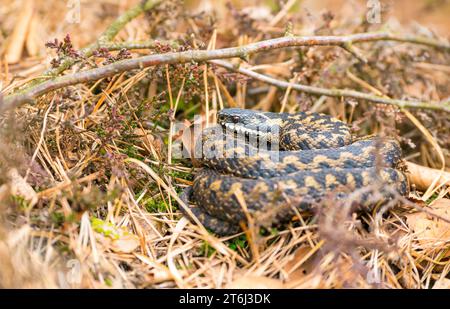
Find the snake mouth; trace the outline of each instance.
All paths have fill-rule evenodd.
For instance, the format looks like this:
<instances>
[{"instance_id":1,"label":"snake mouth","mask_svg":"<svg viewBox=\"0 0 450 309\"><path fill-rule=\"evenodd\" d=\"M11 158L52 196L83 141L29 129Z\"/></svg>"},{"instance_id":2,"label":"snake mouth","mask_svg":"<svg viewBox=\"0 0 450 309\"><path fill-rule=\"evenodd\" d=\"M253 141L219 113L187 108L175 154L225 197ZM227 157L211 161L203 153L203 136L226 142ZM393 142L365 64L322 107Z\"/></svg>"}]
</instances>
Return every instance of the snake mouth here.
<instances>
[{"instance_id":1,"label":"snake mouth","mask_svg":"<svg viewBox=\"0 0 450 309\"><path fill-rule=\"evenodd\" d=\"M227 134L235 134L252 139L260 139L270 141L276 141L278 138L280 127L279 121L273 121L272 117L267 113L237 108L227 108L229 109L224 109L218 112L217 117L217 121L222 127Z\"/></svg>"},{"instance_id":2,"label":"snake mouth","mask_svg":"<svg viewBox=\"0 0 450 309\"><path fill-rule=\"evenodd\" d=\"M267 132L257 127L255 128L250 128L244 124L238 123L223 122L219 121L219 123L224 131L225 135L227 136L231 135L234 138L239 138L240 135L243 141L248 144L250 144L262 150L279 150L279 136L271 132Z\"/></svg>"},{"instance_id":3,"label":"snake mouth","mask_svg":"<svg viewBox=\"0 0 450 309\"><path fill-rule=\"evenodd\" d=\"M269 137L269 133L267 132L262 131L257 128L250 128L238 123L220 122L218 123L224 128L226 133L236 134L243 135L248 138L252 137L259 138Z\"/></svg>"}]
</instances>

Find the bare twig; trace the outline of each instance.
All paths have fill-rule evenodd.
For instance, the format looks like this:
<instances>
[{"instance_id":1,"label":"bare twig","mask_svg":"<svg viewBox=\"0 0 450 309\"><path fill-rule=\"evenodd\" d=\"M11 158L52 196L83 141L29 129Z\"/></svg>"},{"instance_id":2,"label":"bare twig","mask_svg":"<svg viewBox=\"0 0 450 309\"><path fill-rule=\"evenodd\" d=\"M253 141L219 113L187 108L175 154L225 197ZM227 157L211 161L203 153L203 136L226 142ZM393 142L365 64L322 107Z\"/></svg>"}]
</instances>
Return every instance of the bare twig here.
<instances>
[{"instance_id":1,"label":"bare twig","mask_svg":"<svg viewBox=\"0 0 450 309\"><path fill-rule=\"evenodd\" d=\"M124 49L130 50L141 49L152 49L158 46L159 45L167 45L173 48L178 48L179 44L176 42L168 40L151 40L147 41L117 42L111 42L101 43L98 48L104 48L110 51L112 51Z\"/></svg>"},{"instance_id":2,"label":"bare twig","mask_svg":"<svg viewBox=\"0 0 450 309\"><path fill-rule=\"evenodd\" d=\"M351 42L349 42L347 43L342 45L342 48L349 52L359 60L364 63L368 63L368 61L360 51L355 48Z\"/></svg>"},{"instance_id":3,"label":"bare twig","mask_svg":"<svg viewBox=\"0 0 450 309\"><path fill-rule=\"evenodd\" d=\"M64 76L58 77L32 87L21 93L5 97L4 103L0 108L0 112L14 108L28 102L32 99L51 91L75 84L94 81L130 70L165 64L184 63L192 61L197 62L237 57L247 59L249 55L270 50L300 46L333 46L348 47L350 43L357 43L384 40L389 40L421 44L449 51L450 44L426 38L406 36L402 37L383 32L363 33L344 36L302 36L298 37L291 36L262 41L238 47L210 50L195 50L151 55L120 61L113 64ZM338 97L345 96L369 100L380 103L397 105L402 107L436 109L450 111L450 107L420 102L412 102L380 98L355 91L345 90L324 89L307 86L303 86L297 89L305 92ZM266 81L277 82L266 77Z\"/></svg>"},{"instance_id":4,"label":"bare twig","mask_svg":"<svg viewBox=\"0 0 450 309\"><path fill-rule=\"evenodd\" d=\"M127 23L141 14L152 9L157 5L163 1L161 0L144 0L146 1L141 1L141 3L130 9L123 14L119 17L105 30L103 34L99 37L98 42L102 43L111 41L120 31L120 30L124 28Z\"/></svg>"},{"instance_id":5,"label":"bare twig","mask_svg":"<svg viewBox=\"0 0 450 309\"><path fill-rule=\"evenodd\" d=\"M439 110L450 112L450 104L435 103L431 103L416 101L410 101L391 99L379 96L372 95L365 93L352 90L342 89L330 89L317 87L282 81L276 79L253 71L245 68L235 66L229 62L218 60L213 60L209 62L225 68L248 76L283 89L291 88L303 92L315 95L323 95L331 97L349 97L357 99L361 99L377 103L393 105L404 108L413 108Z\"/></svg>"}]
</instances>

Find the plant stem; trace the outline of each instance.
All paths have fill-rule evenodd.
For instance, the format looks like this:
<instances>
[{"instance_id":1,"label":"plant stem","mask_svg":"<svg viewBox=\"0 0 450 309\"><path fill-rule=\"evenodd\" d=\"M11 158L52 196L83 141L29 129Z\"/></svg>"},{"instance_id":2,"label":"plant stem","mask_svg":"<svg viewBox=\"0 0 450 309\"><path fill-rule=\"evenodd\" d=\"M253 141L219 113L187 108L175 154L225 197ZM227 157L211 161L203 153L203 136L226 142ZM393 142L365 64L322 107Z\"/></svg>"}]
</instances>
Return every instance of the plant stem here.
<instances>
[{"instance_id":1,"label":"plant stem","mask_svg":"<svg viewBox=\"0 0 450 309\"><path fill-rule=\"evenodd\" d=\"M403 108L410 108L421 109L438 110L450 112L450 104L435 103L431 103L416 101L410 101L391 99L384 97L372 95L365 93L352 90L342 89L333 89L323 88L299 84L297 83L293 84L285 81L281 81L271 77L253 71L245 68L235 66L228 62L220 60L212 60L208 62L216 65L253 78L280 88L285 89L289 88L306 93L320 96L323 95L331 97L347 97L364 100L376 103L394 105Z\"/></svg>"},{"instance_id":2,"label":"plant stem","mask_svg":"<svg viewBox=\"0 0 450 309\"><path fill-rule=\"evenodd\" d=\"M128 41L122 42L111 42L101 43L98 48L104 48L110 51L114 51L124 49L130 50L143 49L153 49L159 45L159 44L163 45L167 45L173 48L178 48L179 44L178 43L174 41L164 40L151 40L147 41L138 41L126 42Z\"/></svg>"},{"instance_id":3,"label":"plant stem","mask_svg":"<svg viewBox=\"0 0 450 309\"><path fill-rule=\"evenodd\" d=\"M389 40L419 44L430 46L450 52L450 44L426 38L408 36L403 37L383 32L363 33L342 36L289 36L257 42L238 47L210 50L193 50L181 52L173 52L162 54L157 54L124 60L105 66L54 78L27 89L21 93L5 97L4 102L0 107L0 112L14 108L32 100L41 95L60 88L81 83L94 81L127 71L165 64L169 64L193 62L202 62L217 59L223 59L236 57L247 59L249 55L261 52L289 47L308 46L344 46L348 48L349 44L383 40ZM373 97L372 101L387 104L393 104L404 107L435 109L449 111L448 107L440 105L389 99ZM302 86L303 91L320 94L326 93L330 96L347 96L362 99L369 99L367 94L349 90L329 89L321 90L308 86Z\"/></svg>"}]
</instances>

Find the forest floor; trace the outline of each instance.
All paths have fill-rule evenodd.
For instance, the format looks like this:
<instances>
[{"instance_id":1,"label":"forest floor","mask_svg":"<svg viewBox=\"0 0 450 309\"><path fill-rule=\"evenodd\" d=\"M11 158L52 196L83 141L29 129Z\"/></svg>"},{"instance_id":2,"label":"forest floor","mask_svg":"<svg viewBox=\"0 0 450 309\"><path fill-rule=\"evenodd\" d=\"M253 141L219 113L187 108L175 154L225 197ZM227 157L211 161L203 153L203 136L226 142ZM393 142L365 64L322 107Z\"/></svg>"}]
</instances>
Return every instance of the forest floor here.
<instances>
[{"instance_id":1,"label":"forest floor","mask_svg":"<svg viewBox=\"0 0 450 309\"><path fill-rule=\"evenodd\" d=\"M167 288L345 288L450 288L450 202L449 198L450 128L449 112L444 107L450 104L450 53L448 47L450 0L382 1L379 22L371 23L367 3L376 1L175 1L164 1L120 25L118 33L106 35L107 41L122 42L123 49L100 44L88 49L116 19L141 1L81 1L80 12L76 2L33 0L16 1L0 0L0 89L7 104L9 94L53 80L42 75L50 68L55 75L73 76L146 55L199 49L208 50L240 46L273 38L295 36L341 36L383 30L403 36L427 38L421 41L379 40L345 46L304 46L271 50L226 61L282 81L328 89L349 89L388 100L388 105L375 100L312 94L292 88L287 89L231 71L210 62L193 61L135 68L97 79L78 81L52 91L47 88L34 98L21 101L0 116L0 287ZM186 219L180 212L178 194L192 182L195 169L190 159L176 157L172 151L175 142L190 147L190 140L182 138L182 132L195 122L203 126L215 121L215 115L222 107L237 107L270 111L313 111L325 113L347 122L356 136L377 135L394 137L401 143L411 185L409 198L369 213L350 213L334 208L326 214L301 216L286 226L252 235L244 233L227 237L218 237ZM395 99L404 102L426 102L418 108L402 107ZM329 198L322 206L335 206L341 202ZM140 49L132 48L132 42L146 42ZM59 72L69 57L75 61ZM428 40L445 46L436 49Z\"/></svg>"}]
</instances>

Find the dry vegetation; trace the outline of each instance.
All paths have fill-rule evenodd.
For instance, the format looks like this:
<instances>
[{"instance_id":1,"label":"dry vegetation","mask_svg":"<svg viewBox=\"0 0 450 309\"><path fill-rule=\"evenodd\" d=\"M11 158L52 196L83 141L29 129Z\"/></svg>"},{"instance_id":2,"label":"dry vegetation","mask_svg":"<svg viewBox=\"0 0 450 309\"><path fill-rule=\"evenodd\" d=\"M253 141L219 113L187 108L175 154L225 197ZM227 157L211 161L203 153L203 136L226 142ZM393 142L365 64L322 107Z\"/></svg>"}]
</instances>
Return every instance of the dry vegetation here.
<instances>
[{"instance_id":1,"label":"dry vegetation","mask_svg":"<svg viewBox=\"0 0 450 309\"><path fill-rule=\"evenodd\" d=\"M5 95L41 83L43 71L61 74L60 67L74 65L63 74L100 69L121 60L176 51L233 47L278 37L298 35L345 35L380 30L427 39L445 46L437 49L430 45L381 40L345 46L305 46L272 50L226 61L261 74L270 76L277 80L329 89L351 89L381 98L424 103L412 109L351 97L314 95L291 86L287 88L222 67L219 63L192 62L166 64L130 70L50 91L34 100L28 98L17 108L1 114L0 160L0 287L184 287L244 287L335 288L348 287L417 288L450 287L450 214L448 165L450 161L450 123L448 109L450 102L450 55L447 41L423 25L399 22L386 17L390 7L384 7L382 24L368 24L365 19L367 9L364 1L346 1L339 11L309 11L303 1L275 1L216 1L165 1L121 26L117 35L100 35L119 16L140 1L82 1L80 24L66 22L68 11L65 1L26 0L22 1L0 0L0 89ZM202 123L213 122L217 109L233 106L275 111L309 110L327 113L349 122L357 136L372 134L395 136L402 144L413 189L409 200L399 201L387 209L358 215L345 212L332 197L322 205L327 212L302 217L288 226L250 237L243 234L219 239L180 215L177 194L191 182L195 170L191 161L174 159L169 146L180 138L180 134L171 130L176 120L191 125L194 115L202 115ZM449 9L449 1L417 1L424 14Z\"/></svg>"}]
</instances>

